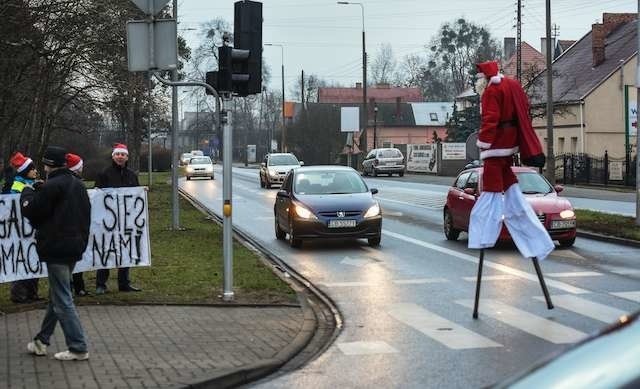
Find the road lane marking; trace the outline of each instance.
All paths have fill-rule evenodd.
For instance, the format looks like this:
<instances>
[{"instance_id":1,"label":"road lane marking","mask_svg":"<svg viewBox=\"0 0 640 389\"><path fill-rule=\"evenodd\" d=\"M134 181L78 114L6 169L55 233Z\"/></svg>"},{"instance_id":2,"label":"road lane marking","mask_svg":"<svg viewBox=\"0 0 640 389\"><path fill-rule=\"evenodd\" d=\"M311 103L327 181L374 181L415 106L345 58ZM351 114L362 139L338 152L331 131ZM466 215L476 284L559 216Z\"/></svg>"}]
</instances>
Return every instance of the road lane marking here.
<instances>
[{"instance_id":1,"label":"road lane marking","mask_svg":"<svg viewBox=\"0 0 640 389\"><path fill-rule=\"evenodd\" d=\"M629 300L640 303L640 291L631 291L629 292L618 292L610 293L610 294Z\"/></svg>"},{"instance_id":2,"label":"road lane marking","mask_svg":"<svg viewBox=\"0 0 640 389\"><path fill-rule=\"evenodd\" d=\"M436 251L464 260L476 264L478 263L478 258L470 255L429 243L403 235L386 230L382 230L383 234L407 242ZM537 283L539 282L537 276L505 265L489 261L485 259L483 262L484 266L509 274ZM591 293L590 291L573 286L556 280L551 279L546 281L547 286L553 287L562 291L574 294L580 294Z\"/></svg>"},{"instance_id":3,"label":"road lane marking","mask_svg":"<svg viewBox=\"0 0 640 389\"><path fill-rule=\"evenodd\" d=\"M498 275L482 276L482 281L496 281L513 280L518 279L520 278L513 275L505 274L503 275ZM466 281L470 281L474 282L477 280L477 276L472 276L474 277L464 277L462 278Z\"/></svg>"},{"instance_id":4,"label":"road lane marking","mask_svg":"<svg viewBox=\"0 0 640 389\"><path fill-rule=\"evenodd\" d=\"M393 283L400 285L408 285L423 284L438 283L442 283L449 282L449 280L442 278L426 278L424 279L409 279L397 280L393 280Z\"/></svg>"},{"instance_id":5,"label":"road lane marking","mask_svg":"<svg viewBox=\"0 0 640 389\"><path fill-rule=\"evenodd\" d=\"M613 273L623 275L639 275L640 273L640 269L622 267L610 266L604 266L604 268L612 272Z\"/></svg>"},{"instance_id":6,"label":"road lane marking","mask_svg":"<svg viewBox=\"0 0 640 389\"><path fill-rule=\"evenodd\" d=\"M583 272L570 272L550 273L546 273L546 276L558 278L565 278L580 277L585 277L600 276L604 275L601 273L590 271L585 271Z\"/></svg>"},{"instance_id":7,"label":"road lane marking","mask_svg":"<svg viewBox=\"0 0 640 389\"><path fill-rule=\"evenodd\" d=\"M480 316L485 315L511 326L535 336L556 344L574 343L585 338L587 334L569 327L516 308L505 304L499 301L490 299L480 299L479 306ZM473 309L474 305L474 300L455 300L457 304Z\"/></svg>"},{"instance_id":8,"label":"road lane marking","mask_svg":"<svg viewBox=\"0 0 640 389\"><path fill-rule=\"evenodd\" d=\"M615 321L620 317L625 315L627 312L602 304L593 302L574 295L553 295L553 305L602 322L607 323L611 323ZM533 299L544 302L545 300L543 296L537 296Z\"/></svg>"},{"instance_id":9,"label":"road lane marking","mask_svg":"<svg viewBox=\"0 0 640 389\"><path fill-rule=\"evenodd\" d=\"M347 256L339 263L346 265L348 265L358 267L364 267L372 264L379 263L376 261L371 259L365 258L352 258L348 256Z\"/></svg>"},{"instance_id":10,"label":"road lane marking","mask_svg":"<svg viewBox=\"0 0 640 389\"><path fill-rule=\"evenodd\" d=\"M431 312L415 304L409 303L399 303L390 308L387 312L390 316L424 334L430 338L442 344L446 347L452 349L470 349L481 348L502 347L502 345Z\"/></svg>"},{"instance_id":11,"label":"road lane marking","mask_svg":"<svg viewBox=\"0 0 640 389\"><path fill-rule=\"evenodd\" d=\"M354 342L345 342L337 343L338 347L344 355L368 355L383 354L398 353L398 350L397 350L385 342L383 341L358 341Z\"/></svg>"}]
</instances>

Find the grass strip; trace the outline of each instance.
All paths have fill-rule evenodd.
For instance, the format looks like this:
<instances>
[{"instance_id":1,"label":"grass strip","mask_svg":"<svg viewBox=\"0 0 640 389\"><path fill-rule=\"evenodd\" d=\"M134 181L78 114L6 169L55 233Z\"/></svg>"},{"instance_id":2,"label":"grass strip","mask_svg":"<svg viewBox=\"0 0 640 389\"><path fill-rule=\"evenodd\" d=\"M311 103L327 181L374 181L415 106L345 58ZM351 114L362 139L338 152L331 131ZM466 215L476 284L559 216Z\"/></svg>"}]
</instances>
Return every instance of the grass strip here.
<instances>
[{"instance_id":1,"label":"grass strip","mask_svg":"<svg viewBox=\"0 0 640 389\"><path fill-rule=\"evenodd\" d=\"M635 224L635 218L627 216L606 213L588 210L583 210L579 209L575 210L578 223L577 225L580 230L583 230L611 236L640 241L640 226Z\"/></svg>"}]
</instances>

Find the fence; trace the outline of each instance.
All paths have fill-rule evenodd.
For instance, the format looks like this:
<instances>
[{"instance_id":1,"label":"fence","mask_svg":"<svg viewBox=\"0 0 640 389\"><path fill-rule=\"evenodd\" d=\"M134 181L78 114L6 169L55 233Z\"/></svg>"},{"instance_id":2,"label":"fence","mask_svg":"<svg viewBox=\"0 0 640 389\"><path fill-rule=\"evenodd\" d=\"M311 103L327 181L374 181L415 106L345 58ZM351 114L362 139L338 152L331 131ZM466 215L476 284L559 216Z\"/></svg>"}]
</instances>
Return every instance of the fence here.
<instances>
[{"instance_id":1,"label":"fence","mask_svg":"<svg viewBox=\"0 0 640 389\"><path fill-rule=\"evenodd\" d=\"M605 186L612 185L636 187L636 164L635 159L627 158L614 158L609 156L606 150L604 157L596 157L586 154L564 154L556 156L555 161L555 176L557 181L566 184L580 184L603 185Z\"/></svg>"}]
</instances>

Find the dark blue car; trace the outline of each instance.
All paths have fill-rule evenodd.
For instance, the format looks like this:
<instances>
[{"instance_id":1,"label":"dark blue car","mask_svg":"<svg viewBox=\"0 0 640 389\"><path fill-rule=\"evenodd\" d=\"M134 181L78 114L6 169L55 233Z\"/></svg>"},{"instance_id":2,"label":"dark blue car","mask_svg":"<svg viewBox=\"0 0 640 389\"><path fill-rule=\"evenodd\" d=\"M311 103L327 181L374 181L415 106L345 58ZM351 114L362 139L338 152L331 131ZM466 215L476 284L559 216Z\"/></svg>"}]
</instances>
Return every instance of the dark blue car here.
<instances>
[{"instance_id":1,"label":"dark blue car","mask_svg":"<svg viewBox=\"0 0 640 389\"><path fill-rule=\"evenodd\" d=\"M357 171L349 167L339 166L309 166L291 170L286 177L280 191L278 191L274 207L275 223L275 234L277 239L283 239L288 236L291 247L300 247L303 240L323 238L354 239L366 238L370 246L379 246L381 239L381 230L382 218L379 203L372 197L378 189L369 189Z\"/></svg>"}]
</instances>

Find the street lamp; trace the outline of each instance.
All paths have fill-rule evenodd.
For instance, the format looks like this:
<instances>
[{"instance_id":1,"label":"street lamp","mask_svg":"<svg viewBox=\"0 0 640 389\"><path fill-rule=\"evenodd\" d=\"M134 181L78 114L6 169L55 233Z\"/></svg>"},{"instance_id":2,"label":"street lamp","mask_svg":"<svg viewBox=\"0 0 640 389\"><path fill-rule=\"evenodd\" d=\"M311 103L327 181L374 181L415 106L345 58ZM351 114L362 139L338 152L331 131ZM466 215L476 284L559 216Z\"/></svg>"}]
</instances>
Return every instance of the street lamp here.
<instances>
[{"instance_id":1,"label":"street lamp","mask_svg":"<svg viewBox=\"0 0 640 389\"><path fill-rule=\"evenodd\" d=\"M367 104L367 60L365 38L365 31L364 4L359 2L337 1L337 4L342 5L358 5L361 7L362 17L362 44L363 78L363 116L363 127L362 142L360 142L361 148L365 155L367 150L367 121L368 117Z\"/></svg>"},{"instance_id":2,"label":"street lamp","mask_svg":"<svg viewBox=\"0 0 640 389\"><path fill-rule=\"evenodd\" d=\"M281 144L280 148L282 152L287 152L286 145L286 138L285 115L285 89L284 66L284 45L280 44L269 43L265 43L264 46L269 46L280 47L281 51L281 67L282 89L282 123ZM271 152L271 144L269 144L269 149ZM271 139L268 141L271 143Z\"/></svg>"},{"instance_id":3,"label":"street lamp","mask_svg":"<svg viewBox=\"0 0 640 389\"><path fill-rule=\"evenodd\" d=\"M375 103L374 108L374 138L373 147L374 149L377 148L377 120L378 108L377 103Z\"/></svg>"}]
</instances>

